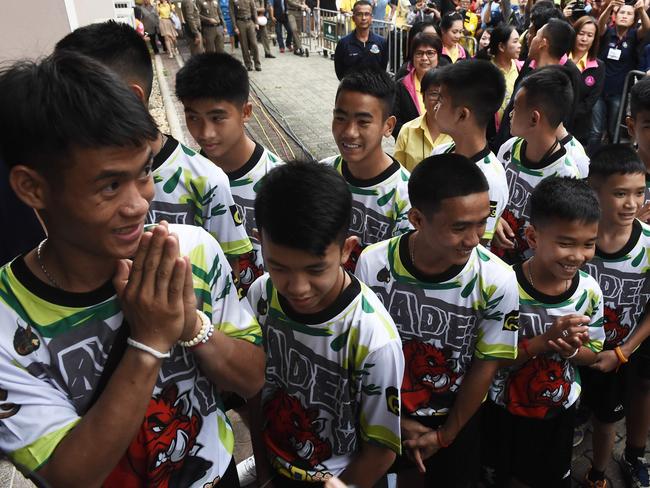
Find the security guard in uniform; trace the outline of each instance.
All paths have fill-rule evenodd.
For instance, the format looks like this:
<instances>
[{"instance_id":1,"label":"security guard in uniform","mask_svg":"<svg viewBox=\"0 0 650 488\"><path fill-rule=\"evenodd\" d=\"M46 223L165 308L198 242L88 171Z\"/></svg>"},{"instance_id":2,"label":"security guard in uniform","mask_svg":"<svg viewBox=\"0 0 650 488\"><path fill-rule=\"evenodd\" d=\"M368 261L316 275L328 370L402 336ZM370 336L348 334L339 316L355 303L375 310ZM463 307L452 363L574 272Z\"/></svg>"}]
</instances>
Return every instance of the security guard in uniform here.
<instances>
[{"instance_id":1,"label":"security guard in uniform","mask_svg":"<svg viewBox=\"0 0 650 488\"><path fill-rule=\"evenodd\" d=\"M304 2L304 0L286 0L287 8L288 22L293 34L294 46L294 54L299 55L305 55L302 45L301 37L303 18L303 11L308 13L310 10L308 6Z\"/></svg>"},{"instance_id":2,"label":"security guard in uniform","mask_svg":"<svg viewBox=\"0 0 650 488\"><path fill-rule=\"evenodd\" d=\"M224 53L224 29L225 23L218 0L197 0L201 22L204 43L206 52L210 53L215 52Z\"/></svg>"},{"instance_id":3,"label":"security guard in uniform","mask_svg":"<svg viewBox=\"0 0 650 488\"><path fill-rule=\"evenodd\" d=\"M201 31L201 24L199 16L199 11L194 0L182 0L181 5L181 11L185 21L185 32L192 41L190 44L191 55L204 53L204 48Z\"/></svg>"},{"instance_id":4,"label":"security guard in uniform","mask_svg":"<svg viewBox=\"0 0 650 488\"><path fill-rule=\"evenodd\" d=\"M260 38L262 42L265 53L265 58L276 58L271 52L270 42L268 34L267 25L263 25L259 24L259 30ZM266 12L266 0L256 0L257 6L257 13L258 17L264 17Z\"/></svg>"},{"instance_id":5,"label":"security guard in uniform","mask_svg":"<svg viewBox=\"0 0 650 488\"><path fill-rule=\"evenodd\" d=\"M244 63L249 71L252 71L251 53L254 61L256 71L261 71L261 66L257 44L256 33L258 26L256 23L257 17L257 6L255 0L229 0L229 7L231 18L234 22L234 31L239 37Z\"/></svg>"}]
</instances>

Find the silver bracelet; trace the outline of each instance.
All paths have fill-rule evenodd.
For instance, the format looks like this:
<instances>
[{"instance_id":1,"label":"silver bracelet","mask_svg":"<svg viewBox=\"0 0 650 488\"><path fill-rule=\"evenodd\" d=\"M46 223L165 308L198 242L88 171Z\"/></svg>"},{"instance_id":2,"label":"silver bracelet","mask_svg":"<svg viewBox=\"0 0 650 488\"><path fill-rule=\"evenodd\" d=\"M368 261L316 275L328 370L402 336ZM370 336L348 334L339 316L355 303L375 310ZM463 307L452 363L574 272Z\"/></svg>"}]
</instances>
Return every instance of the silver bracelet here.
<instances>
[{"instance_id":1,"label":"silver bracelet","mask_svg":"<svg viewBox=\"0 0 650 488\"><path fill-rule=\"evenodd\" d=\"M579 346L571 355L567 357L563 357L563 359L568 360L573 358L577 355L581 348Z\"/></svg>"},{"instance_id":2,"label":"silver bracelet","mask_svg":"<svg viewBox=\"0 0 650 488\"><path fill-rule=\"evenodd\" d=\"M183 341L179 340L178 344L184 347L189 348L196 346L200 344L205 344L210 338L214 332L214 326L207 315L201 311L197 310L197 315L201 321L201 327L199 331L195 337L187 341Z\"/></svg>"},{"instance_id":3,"label":"silver bracelet","mask_svg":"<svg viewBox=\"0 0 650 488\"><path fill-rule=\"evenodd\" d=\"M129 337L127 340L127 344L130 346L148 353L158 359L164 359L170 357L170 352L163 353L156 350Z\"/></svg>"}]
</instances>

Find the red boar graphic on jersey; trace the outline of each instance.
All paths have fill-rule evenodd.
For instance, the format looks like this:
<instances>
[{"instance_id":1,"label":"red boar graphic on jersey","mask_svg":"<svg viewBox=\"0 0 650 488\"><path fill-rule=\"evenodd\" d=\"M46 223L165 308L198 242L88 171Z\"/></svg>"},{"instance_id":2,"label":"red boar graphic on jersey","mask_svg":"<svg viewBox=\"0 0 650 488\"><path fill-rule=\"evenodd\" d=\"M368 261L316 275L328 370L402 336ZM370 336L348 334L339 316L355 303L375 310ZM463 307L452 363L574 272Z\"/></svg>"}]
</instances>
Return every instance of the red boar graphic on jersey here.
<instances>
[{"instance_id":1,"label":"red boar graphic on jersey","mask_svg":"<svg viewBox=\"0 0 650 488\"><path fill-rule=\"evenodd\" d=\"M605 306L603 311L604 315L604 320L603 325L605 332L605 348L612 349L619 345L627 336L629 333L630 329L620 324L620 309L615 309Z\"/></svg>"},{"instance_id":2,"label":"red boar graphic on jersey","mask_svg":"<svg viewBox=\"0 0 650 488\"><path fill-rule=\"evenodd\" d=\"M571 389L571 383L565 379L562 364L554 359L543 356L539 356L526 362L524 366L510 375L506 389L508 410L515 415L527 417L543 418L553 409L563 407L569 396Z\"/></svg>"},{"instance_id":3,"label":"red boar graphic on jersey","mask_svg":"<svg viewBox=\"0 0 650 488\"><path fill-rule=\"evenodd\" d=\"M355 241L355 245L349 256L348 260L344 263L344 267L348 272L354 273L359 258L364 248L360 243L358 239Z\"/></svg>"},{"instance_id":4,"label":"red boar graphic on jersey","mask_svg":"<svg viewBox=\"0 0 650 488\"><path fill-rule=\"evenodd\" d=\"M152 398L145 414L144 421L136 437L129 447L126 454L109 478L104 486L153 486L164 488L187 486L205 475L207 468L211 466L210 462L192 455L200 446L196 444L196 438L201 428L202 420L198 413L192 409L185 395L178 397L178 387L173 384L165 387L157 397Z\"/></svg>"},{"instance_id":5,"label":"red boar graphic on jersey","mask_svg":"<svg viewBox=\"0 0 650 488\"><path fill-rule=\"evenodd\" d=\"M406 368L402 385L402 403L407 412L415 412L424 408L433 407L432 396L436 395L447 394L454 388L459 375L452 370L448 356L442 351L429 344L414 339L403 344Z\"/></svg>"},{"instance_id":6,"label":"red boar graphic on jersey","mask_svg":"<svg viewBox=\"0 0 650 488\"><path fill-rule=\"evenodd\" d=\"M514 242L515 246L514 250L506 250L494 246L493 251L502 258L507 252L513 252L522 253L528 249L529 247L528 243L524 236L524 229L526 222L524 218L517 218L510 210L506 209L502 214L501 218L509 225L514 235Z\"/></svg>"},{"instance_id":7,"label":"red boar graphic on jersey","mask_svg":"<svg viewBox=\"0 0 650 488\"><path fill-rule=\"evenodd\" d=\"M329 440L321 438L319 434L324 428L324 419L320 419L318 409L314 408L305 408L299 400L278 389L264 406L264 415L267 420L263 434L267 447L277 456L302 469L310 470L322 468L321 464L332 456L332 450Z\"/></svg>"}]
</instances>

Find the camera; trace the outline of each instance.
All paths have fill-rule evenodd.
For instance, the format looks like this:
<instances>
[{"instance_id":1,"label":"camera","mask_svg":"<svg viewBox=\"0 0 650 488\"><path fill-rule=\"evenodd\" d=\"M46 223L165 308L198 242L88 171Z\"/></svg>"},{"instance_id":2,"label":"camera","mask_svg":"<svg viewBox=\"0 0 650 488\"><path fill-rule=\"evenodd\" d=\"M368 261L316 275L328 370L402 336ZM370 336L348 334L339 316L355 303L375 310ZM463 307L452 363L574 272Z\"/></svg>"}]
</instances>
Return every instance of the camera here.
<instances>
[{"instance_id":1,"label":"camera","mask_svg":"<svg viewBox=\"0 0 650 488\"><path fill-rule=\"evenodd\" d=\"M581 17L587 15L585 7L585 0L576 0L573 2L571 17L573 21L575 21Z\"/></svg>"}]
</instances>

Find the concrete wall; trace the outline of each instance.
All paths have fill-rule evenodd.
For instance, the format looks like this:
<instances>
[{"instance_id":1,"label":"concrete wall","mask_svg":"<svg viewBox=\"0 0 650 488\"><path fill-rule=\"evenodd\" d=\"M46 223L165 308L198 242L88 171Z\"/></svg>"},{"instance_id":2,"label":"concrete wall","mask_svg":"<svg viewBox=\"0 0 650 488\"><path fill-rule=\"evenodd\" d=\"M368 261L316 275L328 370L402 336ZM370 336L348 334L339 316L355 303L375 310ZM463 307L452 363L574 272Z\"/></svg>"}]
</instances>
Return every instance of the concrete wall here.
<instances>
[{"instance_id":1,"label":"concrete wall","mask_svg":"<svg viewBox=\"0 0 650 488\"><path fill-rule=\"evenodd\" d=\"M58 40L79 26L86 25L93 22L113 18L114 14L113 0L1 0L2 6L0 17L0 63L21 58L36 58L50 53Z\"/></svg>"}]
</instances>

